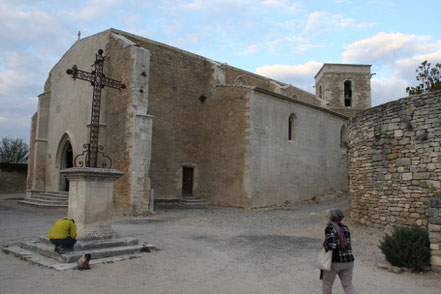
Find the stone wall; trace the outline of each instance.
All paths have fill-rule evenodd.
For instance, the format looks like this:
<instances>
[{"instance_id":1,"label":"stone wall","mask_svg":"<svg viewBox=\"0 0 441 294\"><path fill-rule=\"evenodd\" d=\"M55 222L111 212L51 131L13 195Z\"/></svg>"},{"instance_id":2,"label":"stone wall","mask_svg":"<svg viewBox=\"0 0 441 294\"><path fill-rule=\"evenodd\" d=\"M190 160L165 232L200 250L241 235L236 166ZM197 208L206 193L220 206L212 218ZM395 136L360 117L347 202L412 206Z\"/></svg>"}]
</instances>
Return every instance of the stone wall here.
<instances>
[{"instance_id":1,"label":"stone wall","mask_svg":"<svg viewBox=\"0 0 441 294\"><path fill-rule=\"evenodd\" d=\"M439 271L441 271L441 248L440 250L441 244L441 197L430 198L430 206L428 215L429 219L429 223L428 227L430 240L431 244L432 254L432 258L431 262L432 266Z\"/></svg>"},{"instance_id":2,"label":"stone wall","mask_svg":"<svg viewBox=\"0 0 441 294\"><path fill-rule=\"evenodd\" d=\"M441 90L424 95L408 97L366 110L352 117L349 127L349 138L348 167L350 194L350 209L352 218L362 223L384 225L410 225L427 226L427 211L429 204L429 198L440 191L441 167Z\"/></svg>"},{"instance_id":3,"label":"stone wall","mask_svg":"<svg viewBox=\"0 0 441 294\"><path fill-rule=\"evenodd\" d=\"M0 163L0 194L21 193L26 191L26 176L27 164Z\"/></svg>"}]
</instances>

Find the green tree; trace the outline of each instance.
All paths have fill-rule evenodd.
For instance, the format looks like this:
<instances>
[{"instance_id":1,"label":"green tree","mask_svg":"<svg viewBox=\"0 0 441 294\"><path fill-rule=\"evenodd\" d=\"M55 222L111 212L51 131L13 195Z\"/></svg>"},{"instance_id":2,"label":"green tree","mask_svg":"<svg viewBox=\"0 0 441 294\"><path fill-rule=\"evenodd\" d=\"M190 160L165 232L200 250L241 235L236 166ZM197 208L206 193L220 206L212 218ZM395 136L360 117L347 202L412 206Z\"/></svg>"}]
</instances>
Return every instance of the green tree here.
<instances>
[{"instance_id":1,"label":"green tree","mask_svg":"<svg viewBox=\"0 0 441 294\"><path fill-rule=\"evenodd\" d=\"M28 144L21 139L13 139L8 137L4 137L1 139L0 150L0 162L5 163L27 163L29 154L29 148Z\"/></svg>"},{"instance_id":2,"label":"green tree","mask_svg":"<svg viewBox=\"0 0 441 294\"><path fill-rule=\"evenodd\" d=\"M407 87L406 92L410 95L416 95L425 93L441 89L441 64L438 63L432 68L430 63L426 60L416 69L417 74L416 79L421 82L418 86L414 87Z\"/></svg>"}]
</instances>

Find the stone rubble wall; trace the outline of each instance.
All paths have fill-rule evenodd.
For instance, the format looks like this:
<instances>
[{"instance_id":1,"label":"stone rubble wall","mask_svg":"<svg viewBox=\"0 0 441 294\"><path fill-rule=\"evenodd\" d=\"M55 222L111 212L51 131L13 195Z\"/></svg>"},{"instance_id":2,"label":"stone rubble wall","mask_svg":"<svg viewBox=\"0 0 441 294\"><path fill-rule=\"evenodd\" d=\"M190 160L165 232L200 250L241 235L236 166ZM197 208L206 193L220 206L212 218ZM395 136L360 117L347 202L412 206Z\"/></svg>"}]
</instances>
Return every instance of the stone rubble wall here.
<instances>
[{"instance_id":1,"label":"stone rubble wall","mask_svg":"<svg viewBox=\"0 0 441 294\"><path fill-rule=\"evenodd\" d=\"M425 227L428 223L427 213L429 206L429 198L440 194L441 164L441 91L435 91L428 94L408 97L366 110L354 116L350 121L349 130L348 170L350 194L350 213L352 218L362 223L370 224L398 226L407 226L416 225Z\"/></svg>"},{"instance_id":2,"label":"stone rubble wall","mask_svg":"<svg viewBox=\"0 0 441 294\"><path fill-rule=\"evenodd\" d=\"M430 198L430 206L428 215L429 219L429 223L428 227L430 240L431 245L430 246L432 250L432 258L431 263L433 268L434 267L439 271L441 271L441 252L440 248L441 244L441 198L437 197L438 198Z\"/></svg>"}]
</instances>

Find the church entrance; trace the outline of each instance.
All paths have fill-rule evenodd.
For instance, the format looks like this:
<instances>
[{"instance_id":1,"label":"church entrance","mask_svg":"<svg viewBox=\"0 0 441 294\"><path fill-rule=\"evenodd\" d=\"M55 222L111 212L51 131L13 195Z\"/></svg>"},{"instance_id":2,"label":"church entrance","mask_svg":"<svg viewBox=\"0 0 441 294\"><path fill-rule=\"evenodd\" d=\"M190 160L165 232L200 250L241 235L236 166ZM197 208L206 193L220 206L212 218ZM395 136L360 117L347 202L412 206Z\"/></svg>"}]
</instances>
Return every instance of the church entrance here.
<instances>
[{"instance_id":1,"label":"church entrance","mask_svg":"<svg viewBox=\"0 0 441 294\"><path fill-rule=\"evenodd\" d=\"M61 160L60 170L61 170L73 167L73 153L71 143L67 140L63 148ZM69 181L63 176L61 176L60 181L60 190L63 191L69 191Z\"/></svg>"},{"instance_id":2,"label":"church entrance","mask_svg":"<svg viewBox=\"0 0 441 294\"><path fill-rule=\"evenodd\" d=\"M184 196L189 195L193 195L193 186L194 168L192 167L185 167L184 165L182 176L183 174L182 183L182 195Z\"/></svg>"}]
</instances>

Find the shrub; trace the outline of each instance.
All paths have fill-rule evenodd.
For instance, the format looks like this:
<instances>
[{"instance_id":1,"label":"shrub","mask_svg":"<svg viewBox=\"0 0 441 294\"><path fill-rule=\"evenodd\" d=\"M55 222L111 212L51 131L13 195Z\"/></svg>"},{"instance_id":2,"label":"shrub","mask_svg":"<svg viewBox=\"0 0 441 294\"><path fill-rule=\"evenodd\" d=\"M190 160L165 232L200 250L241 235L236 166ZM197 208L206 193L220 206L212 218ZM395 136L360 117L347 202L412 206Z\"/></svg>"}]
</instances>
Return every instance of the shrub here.
<instances>
[{"instance_id":1,"label":"shrub","mask_svg":"<svg viewBox=\"0 0 441 294\"><path fill-rule=\"evenodd\" d=\"M426 230L420 227L403 227L395 228L391 236L386 233L384 240L380 242L380 248L386 259L389 263L395 266L408 268L414 271L423 271L428 266L430 266L431 254L429 236Z\"/></svg>"}]
</instances>

